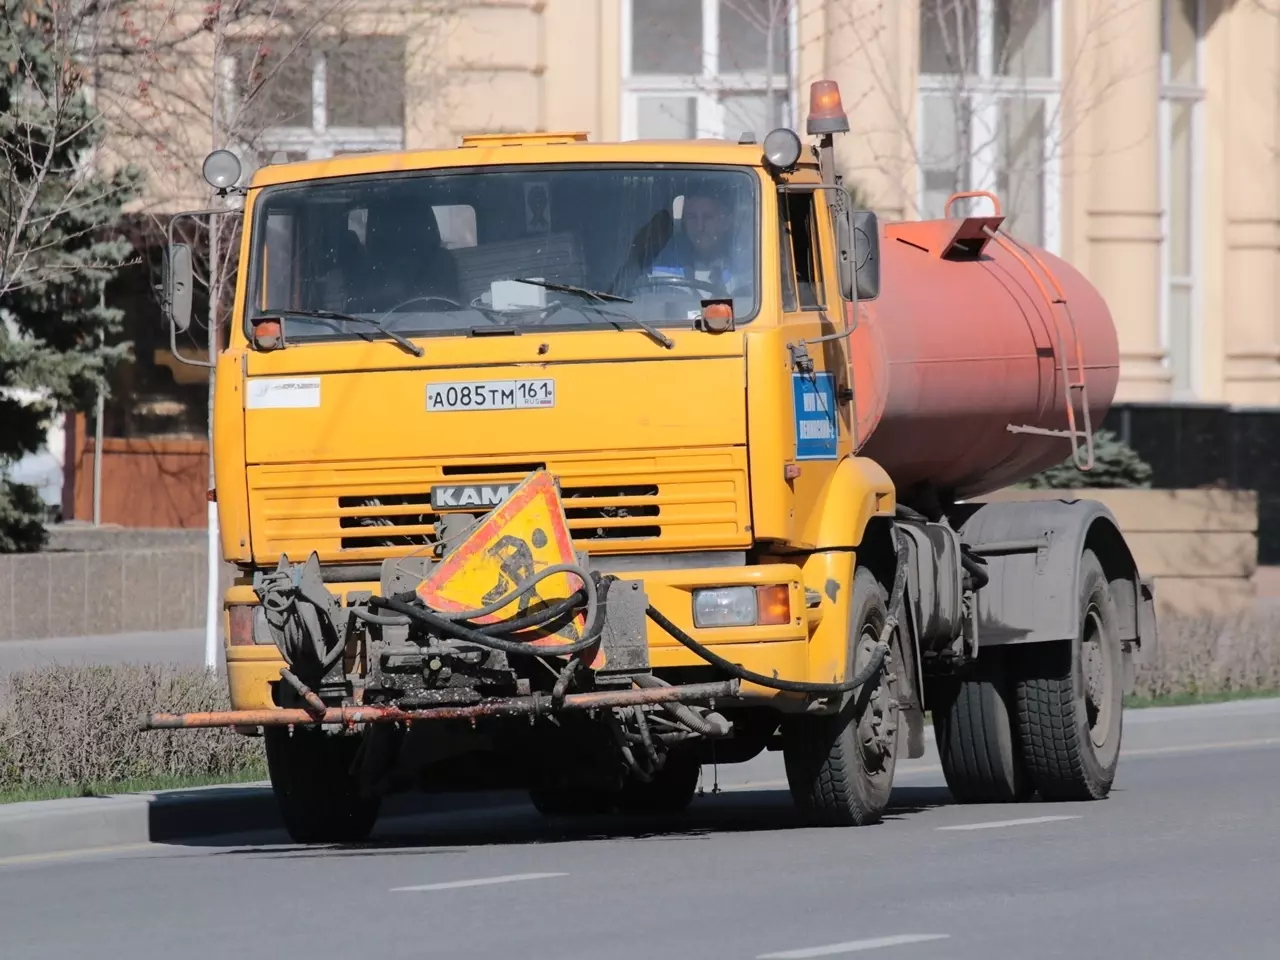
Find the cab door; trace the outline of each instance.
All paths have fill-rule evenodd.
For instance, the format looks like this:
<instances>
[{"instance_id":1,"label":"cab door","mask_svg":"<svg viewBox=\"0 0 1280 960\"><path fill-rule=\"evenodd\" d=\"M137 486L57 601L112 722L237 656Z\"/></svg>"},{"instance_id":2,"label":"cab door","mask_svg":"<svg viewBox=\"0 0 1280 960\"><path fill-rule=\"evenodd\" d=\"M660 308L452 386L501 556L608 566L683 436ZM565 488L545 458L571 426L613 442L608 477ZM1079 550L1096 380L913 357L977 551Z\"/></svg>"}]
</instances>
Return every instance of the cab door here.
<instances>
[{"instance_id":1,"label":"cab door","mask_svg":"<svg viewBox=\"0 0 1280 960\"><path fill-rule=\"evenodd\" d=\"M849 378L846 307L838 280L835 236L829 205L835 192L815 182L795 182L784 185L778 194L781 284L784 334L790 356L790 389L795 435L794 459L800 475L794 478L795 531L802 531L841 459L854 450L848 402Z\"/></svg>"}]
</instances>

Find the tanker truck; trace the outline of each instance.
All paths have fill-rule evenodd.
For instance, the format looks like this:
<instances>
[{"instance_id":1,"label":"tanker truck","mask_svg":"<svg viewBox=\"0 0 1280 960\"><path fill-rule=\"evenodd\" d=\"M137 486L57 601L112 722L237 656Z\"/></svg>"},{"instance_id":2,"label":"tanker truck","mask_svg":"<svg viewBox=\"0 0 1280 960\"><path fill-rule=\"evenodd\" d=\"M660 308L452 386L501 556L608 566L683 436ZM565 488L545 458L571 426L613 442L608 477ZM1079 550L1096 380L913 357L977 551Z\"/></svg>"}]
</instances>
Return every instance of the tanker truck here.
<instances>
[{"instance_id":1,"label":"tanker truck","mask_svg":"<svg viewBox=\"0 0 1280 960\"><path fill-rule=\"evenodd\" d=\"M867 825L886 811L897 759L923 756L929 713L947 784L958 803L1094 800L1108 796L1118 764L1125 685L1157 640L1152 591L1109 510L1094 500L1003 502L980 499L1068 457L1090 468L1093 430L1111 404L1119 372L1116 330L1101 295L1067 262L1009 236L995 197L977 214L889 224L854 206L835 169L835 138L850 131L835 83L811 87L806 143L789 127L733 141L591 143L583 133L466 136L459 147L263 164L243 186L238 158L217 150L204 163L221 205L191 216L241 219L241 243L229 340L215 358L214 457L220 549L239 574L222 599L229 710L147 716L148 729L224 727L264 739L272 784L288 831L297 842L359 841L373 829L383 797L402 791L524 790L544 816L588 816L616 810L673 815L692 802L704 764L736 764L777 749L796 805L814 825ZM191 319L192 251L171 234L163 287L173 349Z\"/></svg>"}]
</instances>

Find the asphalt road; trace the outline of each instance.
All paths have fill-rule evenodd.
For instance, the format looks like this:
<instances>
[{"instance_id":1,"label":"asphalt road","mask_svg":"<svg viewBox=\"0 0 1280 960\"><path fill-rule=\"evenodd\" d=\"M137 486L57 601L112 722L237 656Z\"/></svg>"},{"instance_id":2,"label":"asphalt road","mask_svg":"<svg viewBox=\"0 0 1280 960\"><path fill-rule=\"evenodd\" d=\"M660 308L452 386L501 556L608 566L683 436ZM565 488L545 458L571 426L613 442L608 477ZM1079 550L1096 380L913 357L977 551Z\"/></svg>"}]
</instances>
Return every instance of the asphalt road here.
<instances>
[{"instance_id":1,"label":"asphalt road","mask_svg":"<svg viewBox=\"0 0 1280 960\"><path fill-rule=\"evenodd\" d=\"M546 823L528 806L380 824L376 842L353 848L298 849L276 835L225 839L212 846L159 846L0 861L0 953L26 960L104 955L150 958L265 958L347 956L422 958L795 958L872 954L889 958L1274 958L1280 955L1280 700L1128 713L1124 756L1113 795L1099 804L953 805L932 756L903 764L889 817L878 827L810 830L795 823L776 754L720 773L721 793L700 798L685 816L663 820L611 818L573 824Z\"/></svg>"}]
</instances>

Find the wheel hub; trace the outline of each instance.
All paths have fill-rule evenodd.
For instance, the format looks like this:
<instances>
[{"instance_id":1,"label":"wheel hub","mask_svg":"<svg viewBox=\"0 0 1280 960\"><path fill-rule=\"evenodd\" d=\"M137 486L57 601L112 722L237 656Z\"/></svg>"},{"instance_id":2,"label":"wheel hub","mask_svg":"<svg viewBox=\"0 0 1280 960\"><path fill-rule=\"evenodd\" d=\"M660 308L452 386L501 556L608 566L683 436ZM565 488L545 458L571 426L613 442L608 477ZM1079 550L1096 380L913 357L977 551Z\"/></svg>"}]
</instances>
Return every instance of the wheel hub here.
<instances>
[{"instance_id":1,"label":"wheel hub","mask_svg":"<svg viewBox=\"0 0 1280 960\"><path fill-rule=\"evenodd\" d=\"M1097 609L1092 607L1087 611L1081 655L1085 685L1084 698L1091 739L1095 747L1101 747L1106 741L1109 728L1112 705L1111 686L1114 681L1107 658L1107 652L1104 645L1104 631Z\"/></svg>"},{"instance_id":2,"label":"wheel hub","mask_svg":"<svg viewBox=\"0 0 1280 960\"><path fill-rule=\"evenodd\" d=\"M867 772L874 773L884 770L892 757L896 739L899 704L893 695L894 681L892 654L888 652L877 675L853 694L863 706L857 725L857 734ZM855 659L854 670L861 670L870 660L879 642L878 634L871 625L866 625L860 638Z\"/></svg>"}]
</instances>

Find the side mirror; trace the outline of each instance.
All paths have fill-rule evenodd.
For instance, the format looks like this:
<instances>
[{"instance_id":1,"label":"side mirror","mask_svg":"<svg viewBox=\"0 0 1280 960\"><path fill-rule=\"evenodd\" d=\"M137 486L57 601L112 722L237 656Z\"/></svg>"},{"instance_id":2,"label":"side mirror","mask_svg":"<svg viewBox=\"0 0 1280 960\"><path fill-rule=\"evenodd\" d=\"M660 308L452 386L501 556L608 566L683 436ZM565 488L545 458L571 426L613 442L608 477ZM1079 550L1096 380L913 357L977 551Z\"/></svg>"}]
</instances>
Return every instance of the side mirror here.
<instances>
[{"instance_id":1,"label":"side mirror","mask_svg":"<svg viewBox=\"0 0 1280 960\"><path fill-rule=\"evenodd\" d=\"M193 297L193 271L191 250L189 244L175 243L170 245L164 264L163 291L163 310L170 324L179 332L185 332L190 328Z\"/></svg>"},{"instance_id":2,"label":"side mirror","mask_svg":"<svg viewBox=\"0 0 1280 960\"><path fill-rule=\"evenodd\" d=\"M874 212L866 210L852 210L849 216L849 227L852 241L851 245L857 300L874 300L879 296L880 284L879 235L878 218Z\"/></svg>"}]
</instances>

